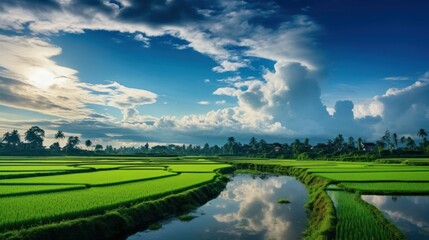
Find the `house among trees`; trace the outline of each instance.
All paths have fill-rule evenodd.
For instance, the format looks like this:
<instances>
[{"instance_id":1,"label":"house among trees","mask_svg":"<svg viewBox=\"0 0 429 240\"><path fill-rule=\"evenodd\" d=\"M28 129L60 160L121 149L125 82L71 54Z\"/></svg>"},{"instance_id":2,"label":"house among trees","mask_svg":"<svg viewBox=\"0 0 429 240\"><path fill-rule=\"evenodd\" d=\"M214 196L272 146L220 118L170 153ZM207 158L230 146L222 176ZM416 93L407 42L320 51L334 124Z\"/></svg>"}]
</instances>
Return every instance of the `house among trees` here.
<instances>
[{"instance_id":1,"label":"house among trees","mask_svg":"<svg viewBox=\"0 0 429 240\"><path fill-rule=\"evenodd\" d=\"M371 152L376 150L376 144L371 142L369 143L362 143L363 147L363 149L362 150L367 152Z\"/></svg>"}]
</instances>

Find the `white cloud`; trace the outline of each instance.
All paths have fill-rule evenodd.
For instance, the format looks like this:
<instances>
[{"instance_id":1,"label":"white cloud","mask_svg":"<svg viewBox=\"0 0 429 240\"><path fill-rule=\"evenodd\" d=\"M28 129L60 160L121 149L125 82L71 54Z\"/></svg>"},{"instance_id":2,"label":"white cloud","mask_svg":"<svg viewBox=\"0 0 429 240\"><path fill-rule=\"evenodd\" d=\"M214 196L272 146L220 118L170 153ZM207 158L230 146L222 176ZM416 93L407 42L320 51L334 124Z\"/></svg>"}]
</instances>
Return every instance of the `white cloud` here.
<instances>
[{"instance_id":1,"label":"white cloud","mask_svg":"<svg viewBox=\"0 0 429 240\"><path fill-rule=\"evenodd\" d=\"M414 135L416 130L420 128L429 128L429 97L429 83L417 81L411 85L401 89L393 88L388 89L383 95L374 97L372 101L356 105L355 113L358 117L375 116L381 116L381 121L374 125L378 132L374 133L379 135L387 129L391 129L399 134L409 134Z\"/></svg>"},{"instance_id":2,"label":"white cloud","mask_svg":"<svg viewBox=\"0 0 429 240\"><path fill-rule=\"evenodd\" d=\"M90 116L104 117L86 106L90 104L94 104L115 107L124 112L124 116L128 116L129 109L141 105L154 103L157 97L154 93L140 89L128 88L116 82L112 82L108 84L90 84L82 82L76 77L77 71L73 69L58 65L52 58L61 53L61 49L45 40L40 38L32 37L0 35L0 47L2 54L0 61L0 104L17 108L35 111L50 115L67 118L82 118Z\"/></svg>"},{"instance_id":3,"label":"white cloud","mask_svg":"<svg viewBox=\"0 0 429 240\"><path fill-rule=\"evenodd\" d=\"M370 100L369 102L363 103L356 103L353 109L354 117L358 119L364 118L368 116L374 117L381 116L382 116L384 108L382 103L380 101L376 100Z\"/></svg>"},{"instance_id":4,"label":"white cloud","mask_svg":"<svg viewBox=\"0 0 429 240\"><path fill-rule=\"evenodd\" d=\"M208 105L211 103L209 101L203 100L196 103L199 103L197 104L204 105Z\"/></svg>"},{"instance_id":5,"label":"white cloud","mask_svg":"<svg viewBox=\"0 0 429 240\"><path fill-rule=\"evenodd\" d=\"M222 105L226 104L226 101L224 100L221 100L214 102L218 105Z\"/></svg>"},{"instance_id":6,"label":"white cloud","mask_svg":"<svg viewBox=\"0 0 429 240\"><path fill-rule=\"evenodd\" d=\"M210 83L210 79L204 79L204 83Z\"/></svg>"},{"instance_id":7,"label":"white cloud","mask_svg":"<svg viewBox=\"0 0 429 240\"><path fill-rule=\"evenodd\" d=\"M404 81L409 80L409 77L407 76L392 76L388 77L385 77L384 80L393 81Z\"/></svg>"},{"instance_id":8,"label":"white cloud","mask_svg":"<svg viewBox=\"0 0 429 240\"><path fill-rule=\"evenodd\" d=\"M213 71L220 73L232 71L236 71L239 69L248 66L244 63L240 62L232 62L225 60L221 62L220 61L220 66L217 66L213 68Z\"/></svg>"},{"instance_id":9,"label":"white cloud","mask_svg":"<svg viewBox=\"0 0 429 240\"><path fill-rule=\"evenodd\" d=\"M224 78L216 80L219 82L222 82L230 84L234 84L232 83L243 80L241 76L234 76L232 77Z\"/></svg>"},{"instance_id":10,"label":"white cloud","mask_svg":"<svg viewBox=\"0 0 429 240\"><path fill-rule=\"evenodd\" d=\"M429 71L428 71L424 73L419 79L421 81L429 81Z\"/></svg>"},{"instance_id":11,"label":"white cloud","mask_svg":"<svg viewBox=\"0 0 429 240\"><path fill-rule=\"evenodd\" d=\"M147 48L148 47L150 47L150 40L149 38L144 36L144 35L140 33L136 35L135 35L134 39L137 41L139 41L143 43L143 46Z\"/></svg>"}]
</instances>

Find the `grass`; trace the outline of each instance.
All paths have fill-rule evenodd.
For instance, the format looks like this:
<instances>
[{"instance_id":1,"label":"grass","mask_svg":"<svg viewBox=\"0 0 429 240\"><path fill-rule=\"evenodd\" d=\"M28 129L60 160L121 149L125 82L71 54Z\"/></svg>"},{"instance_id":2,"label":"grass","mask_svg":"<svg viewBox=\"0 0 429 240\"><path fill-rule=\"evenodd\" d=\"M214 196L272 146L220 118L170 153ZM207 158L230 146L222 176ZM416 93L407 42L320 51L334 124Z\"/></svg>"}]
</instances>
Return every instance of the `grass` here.
<instances>
[{"instance_id":1,"label":"grass","mask_svg":"<svg viewBox=\"0 0 429 240\"><path fill-rule=\"evenodd\" d=\"M100 213L107 209L111 209L134 202L158 196L162 196L210 181L214 178L215 174L199 173L184 173L179 175L171 177L145 181L105 187L95 187L83 190L78 190L63 192L55 192L47 194L41 194L21 196L6 198L0 198L0 229L21 228L19 227L71 218L79 216Z\"/></svg>"},{"instance_id":2,"label":"grass","mask_svg":"<svg viewBox=\"0 0 429 240\"><path fill-rule=\"evenodd\" d=\"M429 182L429 171L416 171L414 172L361 172L355 173L357 172L345 173L315 173L314 175L322 177L338 182L346 182L355 181L363 182L386 181L405 181L403 182L412 181L416 181Z\"/></svg>"},{"instance_id":3,"label":"grass","mask_svg":"<svg viewBox=\"0 0 429 240\"><path fill-rule=\"evenodd\" d=\"M345 182L340 185L347 189L355 190L359 191L363 193L382 193L386 194L393 193L412 193L416 194L423 193L427 194L429 191L429 182L368 182L364 183L358 182Z\"/></svg>"},{"instance_id":4,"label":"grass","mask_svg":"<svg viewBox=\"0 0 429 240\"><path fill-rule=\"evenodd\" d=\"M151 223L148 227L148 230L153 230L151 231L158 230L163 227L161 226L163 225L156 223L152 224Z\"/></svg>"},{"instance_id":5,"label":"grass","mask_svg":"<svg viewBox=\"0 0 429 240\"><path fill-rule=\"evenodd\" d=\"M171 164L170 166L169 164L169 169L174 172L212 172L217 169L227 167L231 166L230 165L224 164Z\"/></svg>"},{"instance_id":6,"label":"grass","mask_svg":"<svg viewBox=\"0 0 429 240\"><path fill-rule=\"evenodd\" d=\"M344 167L315 168L311 168L307 170L308 172L313 173L350 173L371 172L406 172L423 171L429 172L429 168L427 167L412 167L406 166L402 165L404 166L390 167L389 166L385 167L386 166L380 167L379 166L367 167L369 166L357 168L351 167L344 168Z\"/></svg>"},{"instance_id":7,"label":"grass","mask_svg":"<svg viewBox=\"0 0 429 240\"><path fill-rule=\"evenodd\" d=\"M196 216L188 214L183 214L185 215L180 215L178 218L179 220L184 222L188 222L192 220L198 216Z\"/></svg>"},{"instance_id":8,"label":"grass","mask_svg":"<svg viewBox=\"0 0 429 240\"><path fill-rule=\"evenodd\" d=\"M32 171L30 172L39 171L58 171L71 170L71 171L75 170L79 170L74 167L66 166L45 165L36 165L32 166L24 165L0 165L0 172L11 172L15 171L19 172Z\"/></svg>"},{"instance_id":9,"label":"grass","mask_svg":"<svg viewBox=\"0 0 429 240\"><path fill-rule=\"evenodd\" d=\"M87 187L84 185L0 185L0 197L11 196L23 195L27 194L46 193L57 191L73 190L80 189L84 189Z\"/></svg>"},{"instance_id":10,"label":"grass","mask_svg":"<svg viewBox=\"0 0 429 240\"><path fill-rule=\"evenodd\" d=\"M162 177L175 175L177 173L173 173L161 170L108 170L104 171L99 171L93 172L51 176L35 177L18 179L14 179L0 180L0 184L47 184L84 184L94 186L105 185L110 184L127 182L148 179L156 177Z\"/></svg>"},{"instance_id":11,"label":"grass","mask_svg":"<svg viewBox=\"0 0 429 240\"><path fill-rule=\"evenodd\" d=\"M358 240L363 239L405 239L405 237L392 225L380 215L375 215L373 211L364 204L362 200L360 200L360 196L352 193L341 191L332 191L330 194L335 203L336 211L338 222L336 229L336 239Z\"/></svg>"},{"instance_id":12,"label":"grass","mask_svg":"<svg viewBox=\"0 0 429 240\"><path fill-rule=\"evenodd\" d=\"M282 204L286 204L290 203L290 201L286 199L279 199L278 198L277 203Z\"/></svg>"}]
</instances>

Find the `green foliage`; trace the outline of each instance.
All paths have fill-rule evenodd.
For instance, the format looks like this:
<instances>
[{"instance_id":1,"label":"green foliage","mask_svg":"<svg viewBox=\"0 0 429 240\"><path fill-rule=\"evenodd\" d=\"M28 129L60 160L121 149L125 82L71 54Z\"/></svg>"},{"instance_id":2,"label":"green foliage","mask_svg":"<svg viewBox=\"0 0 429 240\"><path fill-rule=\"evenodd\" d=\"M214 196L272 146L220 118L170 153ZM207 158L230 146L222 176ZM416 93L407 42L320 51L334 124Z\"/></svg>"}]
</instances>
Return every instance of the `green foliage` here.
<instances>
[{"instance_id":1,"label":"green foliage","mask_svg":"<svg viewBox=\"0 0 429 240\"><path fill-rule=\"evenodd\" d=\"M198 216L196 216L188 214L183 214L185 215L181 215L177 218L181 221L188 222L192 220Z\"/></svg>"},{"instance_id":2,"label":"green foliage","mask_svg":"<svg viewBox=\"0 0 429 240\"><path fill-rule=\"evenodd\" d=\"M162 225L158 223L153 223L155 224L150 224L148 227L149 230L158 230L163 227L162 226Z\"/></svg>"},{"instance_id":3,"label":"green foliage","mask_svg":"<svg viewBox=\"0 0 429 240\"><path fill-rule=\"evenodd\" d=\"M278 198L277 203L282 204L286 204L290 203L290 201L286 199L279 199Z\"/></svg>"}]
</instances>

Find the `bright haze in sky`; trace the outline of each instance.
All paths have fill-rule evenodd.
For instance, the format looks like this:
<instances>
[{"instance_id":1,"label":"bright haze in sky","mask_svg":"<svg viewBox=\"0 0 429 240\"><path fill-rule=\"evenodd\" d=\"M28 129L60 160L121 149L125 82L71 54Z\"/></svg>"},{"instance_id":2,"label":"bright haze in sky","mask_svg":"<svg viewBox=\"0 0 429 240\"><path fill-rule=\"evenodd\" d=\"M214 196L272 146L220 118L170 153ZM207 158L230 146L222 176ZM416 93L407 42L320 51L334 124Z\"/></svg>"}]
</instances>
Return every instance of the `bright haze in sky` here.
<instances>
[{"instance_id":1,"label":"bright haze in sky","mask_svg":"<svg viewBox=\"0 0 429 240\"><path fill-rule=\"evenodd\" d=\"M279 1L203 0L1 0L0 5L0 134L13 129L19 129L21 133L35 124L46 130L48 145L57 130L63 130L67 136L76 135L94 142L115 145L140 145L146 142L165 143L220 144L230 135L245 143L252 136L270 141L288 142L296 138L309 138L315 143L341 134L371 141L380 137L387 130L416 138L416 131L421 128L429 129L429 60L428 1L375 1L333 0L319 1L291 0Z\"/></svg>"}]
</instances>

